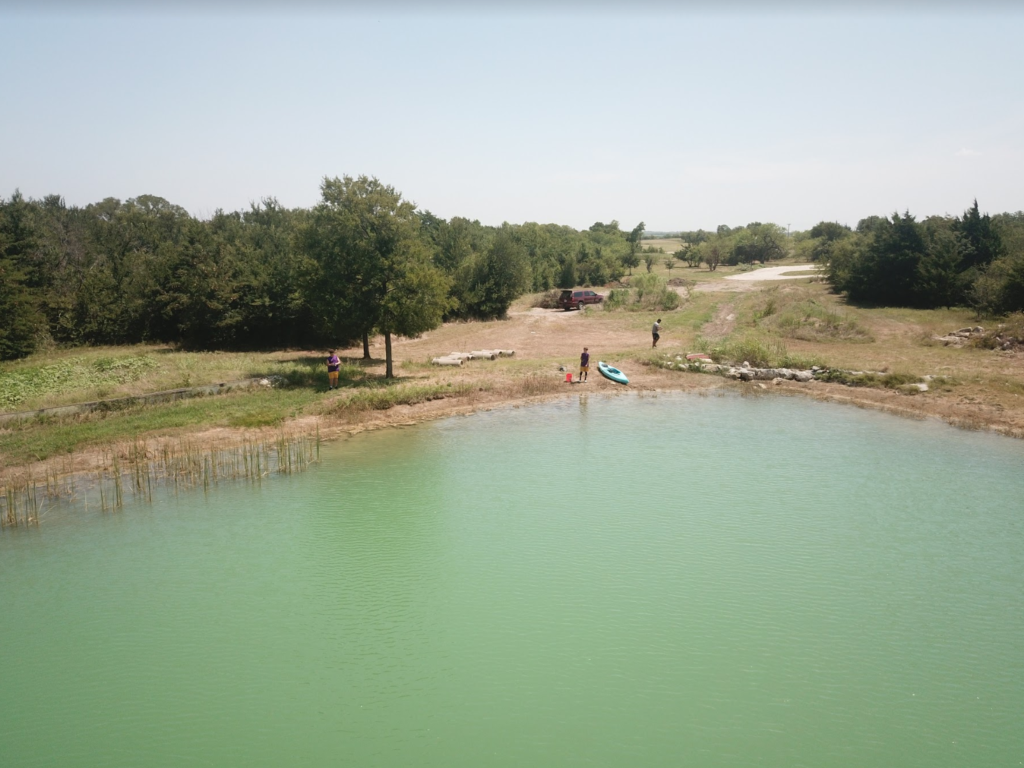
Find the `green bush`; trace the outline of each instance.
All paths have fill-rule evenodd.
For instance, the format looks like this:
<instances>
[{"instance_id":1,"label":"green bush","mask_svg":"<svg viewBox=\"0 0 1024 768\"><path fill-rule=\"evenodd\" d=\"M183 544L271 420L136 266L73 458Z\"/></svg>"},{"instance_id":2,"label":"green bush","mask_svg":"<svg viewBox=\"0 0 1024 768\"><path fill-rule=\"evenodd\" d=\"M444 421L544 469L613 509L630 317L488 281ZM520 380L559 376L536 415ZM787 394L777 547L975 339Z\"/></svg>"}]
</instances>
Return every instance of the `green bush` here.
<instances>
[{"instance_id":1,"label":"green bush","mask_svg":"<svg viewBox=\"0 0 1024 768\"><path fill-rule=\"evenodd\" d=\"M634 311L667 311L677 309L680 304L680 296L668 286L664 278L658 275L652 273L635 275L630 282L628 288L613 290L605 301L605 310L624 309Z\"/></svg>"},{"instance_id":2,"label":"green bush","mask_svg":"<svg viewBox=\"0 0 1024 768\"><path fill-rule=\"evenodd\" d=\"M747 361L752 367L767 368L783 368L806 369L821 363L817 360L791 355L783 342L777 339L752 336L746 336L738 339L726 339L713 342L698 336L695 345L699 351L705 352L717 362L731 364L740 364Z\"/></svg>"},{"instance_id":3,"label":"green bush","mask_svg":"<svg viewBox=\"0 0 1024 768\"><path fill-rule=\"evenodd\" d=\"M605 310L613 310L622 309L631 303L632 299L630 291L627 287L626 289L615 289L611 290L604 303Z\"/></svg>"}]
</instances>

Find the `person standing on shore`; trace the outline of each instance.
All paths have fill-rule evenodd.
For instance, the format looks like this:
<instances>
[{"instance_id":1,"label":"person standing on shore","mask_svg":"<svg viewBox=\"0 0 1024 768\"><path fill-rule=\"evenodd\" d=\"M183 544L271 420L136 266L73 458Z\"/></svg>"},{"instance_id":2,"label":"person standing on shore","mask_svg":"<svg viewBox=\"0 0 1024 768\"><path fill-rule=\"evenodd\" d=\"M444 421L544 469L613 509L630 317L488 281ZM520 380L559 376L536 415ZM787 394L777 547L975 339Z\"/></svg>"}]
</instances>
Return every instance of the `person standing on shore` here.
<instances>
[{"instance_id":1,"label":"person standing on shore","mask_svg":"<svg viewBox=\"0 0 1024 768\"><path fill-rule=\"evenodd\" d=\"M337 389L338 385L340 364L340 360L336 354L335 350L330 350L330 355L326 362L328 371L329 386L329 390Z\"/></svg>"},{"instance_id":2,"label":"person standing on shore","mask_svg":"<svg viewBox=\"0 0 1024 768\"><path fill-rule=\"evenodd\" d=\"M656 348L658 342L660 338L660 326L661 320L660 318L653 324L652 331L652 335L653 339L652 348Z\"/></svg>"},{"instance_id":3,"label":"person standing on shore","mask_svg":"<svg viewBox=\"0 0 1024 768\"><path fill-rule=\"evenodd\" d=\"M589 362L590 356L587 347L584 347L580 360L580 369L579 380L581 383L586 381L589 370Z\"/></svg>"}]
</instances>

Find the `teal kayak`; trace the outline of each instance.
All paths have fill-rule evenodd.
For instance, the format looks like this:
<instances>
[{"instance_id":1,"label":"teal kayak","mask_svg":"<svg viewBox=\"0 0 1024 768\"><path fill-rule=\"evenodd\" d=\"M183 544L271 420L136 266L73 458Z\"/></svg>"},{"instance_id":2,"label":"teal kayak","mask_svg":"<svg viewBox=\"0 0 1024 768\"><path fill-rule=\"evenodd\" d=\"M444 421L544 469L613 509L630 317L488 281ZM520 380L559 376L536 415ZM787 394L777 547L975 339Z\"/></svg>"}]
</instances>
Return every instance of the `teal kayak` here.
<instances>
[{"instance_id":1,"label":"teal kayak","mask_svg":"<svg viewBox=\"0 0 1024 768\"><path fill-rule=\"evenodd\" d=\"M629 383L628 378L619 370L609 365L602 361L599 361L597 365L599 372L606 378L614 382L619 383L624 385Z\"/></svg>"}]
</instances>

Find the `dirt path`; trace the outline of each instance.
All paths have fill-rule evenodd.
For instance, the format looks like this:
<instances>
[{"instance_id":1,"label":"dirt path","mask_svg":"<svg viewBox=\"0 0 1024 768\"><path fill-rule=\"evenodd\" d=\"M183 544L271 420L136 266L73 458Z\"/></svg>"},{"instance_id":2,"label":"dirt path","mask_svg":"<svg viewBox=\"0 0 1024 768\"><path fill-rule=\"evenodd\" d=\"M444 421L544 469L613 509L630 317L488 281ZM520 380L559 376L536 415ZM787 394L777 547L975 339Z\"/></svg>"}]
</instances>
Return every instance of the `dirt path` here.
<instances>
[{"instance_id":1,"label":"dirt path","mask_svg":"<svg viewBox=\"0 0 1024 768\"><path fill-rule=\"evenodd\" d=\"M712 320L702 326L701 330L701 334L705 339L712 340L722 339L730 334L735 326L736 317L733 303L727 303L720 306L716 311L715 315Z\"/></svg>"},{"instance_id":2,"label":"dirt path","mask_svg":"<svg viewBox=\"0 0 1024 768\"><path fill-rule=\"evenodd\" d=\"M819 266L811 264L791 265L779 267L766 267L748 272L726 276L726 280L741 282L757 282L781 280L800 279L815 277Z\"/></svg>"}]
</instances>

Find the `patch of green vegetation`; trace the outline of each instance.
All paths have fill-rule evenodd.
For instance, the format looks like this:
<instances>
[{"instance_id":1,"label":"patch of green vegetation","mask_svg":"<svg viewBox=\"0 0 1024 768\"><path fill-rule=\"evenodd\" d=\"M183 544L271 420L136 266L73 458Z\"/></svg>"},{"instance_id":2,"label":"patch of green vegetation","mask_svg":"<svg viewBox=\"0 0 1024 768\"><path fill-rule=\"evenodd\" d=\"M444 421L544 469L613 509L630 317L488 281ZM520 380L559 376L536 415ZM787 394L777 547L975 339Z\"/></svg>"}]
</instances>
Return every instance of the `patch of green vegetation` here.
<instances>
[{"instance_id":1,"label":"patch of green vegetation","mask_svg":"<svg viewBox=\"0 0 1024 768\"><path fill-rule=\"evenodd\" d=\"M257 410L249 412L230 415L227 420L228 426L244 428L257 428L271 426L276 426L282 423L287 414L281 410L275 409L270 409L266 410Z\"/></svg>"},{"instance_id":2,"label":"patch of green vegetation","mask_svg":"<svg viewBox=\"0 0 1024 768\"><path fill-rule=\"evenodd\" d=\"M960 385L961 381L956 377L944 376L934 376L928 383L930 388L942 391L952 391L953 388ZM1024 392L1024 385L1015 382L1019 388L1021 392Z\"/></svg>"},{"instance_id":3,"label":"patch of green vegetation","mask_svg":"<svg viewBox=\"0 0 1024 768\"><path fill-rule=\"evenodd\" d=\"M719 306L717 302L710 303L692 319L691 326L694 331L700 331L703 326L712 321Z\"/></svg>"},{"instance_id":4,"label":"patch of green vegetation","mask_svg":"<svg viewBox=\"0 0 1024 768\"><path fill-rule=\"evenodd\" d=\"M611 311L622 309L632 311L670 311L678 308L681 302L680 295L668 285L666 280L658 274L637 274L632 278L627 288L612 290L604 303L605 309Z\"/></svg>"},{"instance_id":5,"label":"patch of green vegetation","mask_svg":"<svg viewBox=\"0 0 1024 768\"><path fill-rule=\"evenodd\" d=\"M0 410L12 410L27 400L51 394L58 394L84 388L109 389L114 386L140 380L148 372L159 365L151 355L123 355L121 356L96 358L78 357L67 358L56 363L30 367L20 366L0 373Z\"/></svg>"},{"instance_id":6,"label":"patch of green vegetation","mask_svg":"<svg viewBox=\"0 0 1024 768\"><path fill-rule=\"evenodd\" d=\"M904 373L891 373L857 372L830 369L822 372L815 377L824 382L838 383L853 387L869 387L895 389L899 389L908 385L920 383L922 378L916 375Z\"/></svg>"},{"instance_id":7,"label":"patch of green vegetation","mask_svg":"<svg viewBox=\"0 0 1024 768\"><path fill-rule=\"evenodd\" d=\"M325 408L326 413L354 412L372 410L386 410L399 405L410 405L435 400L465 396L475 387L462 383L455 384L449 383L422 385L395 385L358 391L351 395L334 401Z\"/></svg>"},{"instance_id":8,"label":"patch of green vegetation","mask_svg":"<svg viewBox=\"0 0 1024 768\"><path fill-rule=\"evenodd\" d=\"M840 340L866 343L873 341L871 334L859 324L851 315L826 306L810 301L792 307L775 318L773 325L778 332L789 338L812 341L827 340Z\"/></svg>"},{"instance_id":9,"label":"patch of green vegetation","mask_svg":"<svg viewBox=\"0 0 1024 768\"><path fill-rule=\"evenodd\" d=\"M777 338L753 335L748 335L737 338L731 338L712 342L699 336L695 342L696 349L709 355L717 362L736 364L747 362L753 367L766 368L785 368L806 369L821 363L813 359L791 354L784 343Z\"/></svg>"},{"instance_id":10,"label":"patch of green vegetation","mask_svg":"<svg viewBox=\"0 0 1024 768\"><path fill-rule=\"evenodd\" d=\"M806 298L807 292L788 285L784 291L774 287L765 291L763 304L753 310L753 325L788 338L809 341L842 341L865 342L873 341L871 334L859 324L849 312L840 311L827 299Z\"/></svg>"},{"instance_id":11,"label":"patch of green vegetation","mask_svg":"<svg viewBox=\"0 0 1024 768\"><path fill-rule=\"evenodd\" d=\"M250 390L147 406L133 406L119 411L99 412L69 417L43 417L9 425L0 432L0 454L13 463L22 463L68 453L95 445L198 426L228 426L251 427L275 425L320 401L323 395L308 389Z\"/></svg>"}]
</instances>

